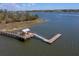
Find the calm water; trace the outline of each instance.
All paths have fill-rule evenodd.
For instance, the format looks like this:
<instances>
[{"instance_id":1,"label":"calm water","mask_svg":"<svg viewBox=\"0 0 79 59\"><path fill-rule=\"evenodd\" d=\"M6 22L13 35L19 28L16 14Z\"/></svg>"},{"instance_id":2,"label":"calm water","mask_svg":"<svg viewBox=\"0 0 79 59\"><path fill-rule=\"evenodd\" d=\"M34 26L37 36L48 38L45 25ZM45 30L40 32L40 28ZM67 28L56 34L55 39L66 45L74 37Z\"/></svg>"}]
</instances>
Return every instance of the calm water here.
<instances>
[{"instance_id":1,"label":"calm water","mask_svg":"<svg viewBox=\"0 0 79 59\"><path fill-rule=\"evenodd\" d=\"M61 33L62 35L61 37L52 44L50 45L46 43L41 41L41 39L38 39L34 38L30 40L23 42L16 40L17 39L1 36L0 37L0 55L10 55L8 56L13 55L17 56L20 55L22 56L23 55L25 56L30 55L34 56L33 55L37 56L38 55L42 56L43 55L59 56L62 55L60 56L66 55L64 56L73 55L79 55L79 13L62 13L46 12L36 12L36 14L37 14L42 18L48 21L47 23L43 23L43 24L36 25L31 28L33 32L39 33L38 34L43 36L47 38L50 38L54 35L58 33Z\"/></svg>"}]
</instances>

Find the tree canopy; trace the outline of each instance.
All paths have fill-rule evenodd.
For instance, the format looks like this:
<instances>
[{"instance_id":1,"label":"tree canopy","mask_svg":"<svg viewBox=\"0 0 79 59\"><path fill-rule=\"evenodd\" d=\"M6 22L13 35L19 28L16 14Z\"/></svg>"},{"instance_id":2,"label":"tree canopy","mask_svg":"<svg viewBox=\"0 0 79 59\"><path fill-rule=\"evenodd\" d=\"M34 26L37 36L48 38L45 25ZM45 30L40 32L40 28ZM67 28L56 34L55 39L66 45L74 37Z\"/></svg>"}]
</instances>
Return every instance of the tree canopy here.
<instances>
[{"instance_id":1,"label":"tree canopy","mask_svg":"<svg viewBox=\"0 0 79 59\"><path fill-rule=\"evenodd\" d=\"M27 21L35 20L36 19L40 17L37 15L32 14L31 12L25 11L10 11L4 10L0 10L0 23L9 23L14 22Z\"/></svg>"}]
</instances>

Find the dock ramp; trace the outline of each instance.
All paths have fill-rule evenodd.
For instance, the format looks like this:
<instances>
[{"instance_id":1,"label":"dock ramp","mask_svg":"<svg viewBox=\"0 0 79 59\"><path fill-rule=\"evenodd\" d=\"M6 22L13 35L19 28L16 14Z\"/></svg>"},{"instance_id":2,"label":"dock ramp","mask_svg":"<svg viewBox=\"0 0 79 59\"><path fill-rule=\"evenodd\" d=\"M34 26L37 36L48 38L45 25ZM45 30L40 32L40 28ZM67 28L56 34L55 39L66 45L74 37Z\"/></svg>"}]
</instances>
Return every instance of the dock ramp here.
<instances>
[{"instance_id":1,"label":"dock ramp","mask_svg":"<svg viewBox=\"0 0 79 59\"><path fill-rule=\"evenodd\" d=\"M33 34L38 38L39 38L48 43L52 43L61 36L61 34L57 34L50 39L47 39L37 34Z\"/></svg>"}]
</instances>

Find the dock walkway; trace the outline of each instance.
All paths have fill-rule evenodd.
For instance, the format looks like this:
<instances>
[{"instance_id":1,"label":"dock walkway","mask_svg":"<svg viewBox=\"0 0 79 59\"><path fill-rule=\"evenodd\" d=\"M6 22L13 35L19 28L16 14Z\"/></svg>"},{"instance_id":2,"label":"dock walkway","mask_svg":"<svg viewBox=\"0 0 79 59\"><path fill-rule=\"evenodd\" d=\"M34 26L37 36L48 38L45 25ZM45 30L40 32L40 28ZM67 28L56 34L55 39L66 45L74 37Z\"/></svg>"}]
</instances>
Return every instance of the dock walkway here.
<instances>
[{"instance_id":1,"label":"dock walkway","mask_svg":"<svg viewBox=\"0 0 79 59\"><path fill-rule=\"evenodd\" d=\"M50 43L52 43L62 35L60 34L58 34L54 36L50 39L47 39L43 37L38 35L38 34L33 33L33 36L28 35L24 36L21 35L16 33L10 32L8 32L0 31L0 35L9 36L9 37L18 38L22 40L28 40L26 39L30 38L34 36L41 39L45 42Z\"/></svg>"},{"instance_id":2,"label":"dock walkway","mask_svg":"<svg viewBox=\"0 0 79 59\"><path fill-rule=\"evenodd\" d=\"M54 36L50 39L47 39L43 37L38 35L39 34L34 34L35 36L39 38L48 43L52 43L62 35L60 34L58 34Z\"/></svg>"},{"instance_id":3,"label":"dock walkway","mask_svg":"<svg viewBox=\"0 0 79 59\"><path fill-rule=\"evenodd\" d=\"M26 39L30 37L26 37L13 32L8 32L0 31L0 35L11 37L16 38L23 40L28 40Z\"/></svg>"}]
</instances>

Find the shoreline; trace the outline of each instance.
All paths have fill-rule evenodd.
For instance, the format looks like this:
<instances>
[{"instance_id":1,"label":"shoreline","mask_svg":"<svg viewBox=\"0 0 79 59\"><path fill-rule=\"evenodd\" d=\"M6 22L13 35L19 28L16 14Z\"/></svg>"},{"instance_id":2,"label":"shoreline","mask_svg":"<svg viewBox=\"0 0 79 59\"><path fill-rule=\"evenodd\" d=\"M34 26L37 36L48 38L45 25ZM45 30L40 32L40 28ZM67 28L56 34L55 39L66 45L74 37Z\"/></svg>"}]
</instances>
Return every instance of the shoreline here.
<instances>
[{"instance_id":1,"label":"shoreline","mask_svg":"<svg viewBox=\"0 0 79 59\"><path fill-rule=\"evenodd\" d=\"M18 30L20 30L26 28L30 28L35 25L38 24L46 22L46 21L43 20L39 18L38 19L31 21L27 21L17 22L5 24L1 23L0 26L0 31L12 32Z\"/></svg>"}]
</instances>

